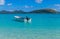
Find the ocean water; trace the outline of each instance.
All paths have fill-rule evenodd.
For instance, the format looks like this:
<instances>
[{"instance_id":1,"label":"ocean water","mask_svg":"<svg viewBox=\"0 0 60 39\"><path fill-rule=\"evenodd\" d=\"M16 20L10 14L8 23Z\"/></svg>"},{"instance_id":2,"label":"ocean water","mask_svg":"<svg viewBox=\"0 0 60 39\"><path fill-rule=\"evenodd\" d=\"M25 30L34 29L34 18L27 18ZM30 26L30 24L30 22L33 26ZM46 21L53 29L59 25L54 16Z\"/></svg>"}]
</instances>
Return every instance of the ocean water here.
<instances>
[{"instance_id":1,"label":"ocean water","mask_svg":"<svg viewBox=\"0 0 60 39\"><path fill-rule=\"evenodd\" d=\"M60 39L60 14L0 14L0 39ZM27 23L23 22L14 21L14 16L20 16L24 17L27 16L31 18L32 20L32 22L31 23Z\"/></svg>"}]
</instances>

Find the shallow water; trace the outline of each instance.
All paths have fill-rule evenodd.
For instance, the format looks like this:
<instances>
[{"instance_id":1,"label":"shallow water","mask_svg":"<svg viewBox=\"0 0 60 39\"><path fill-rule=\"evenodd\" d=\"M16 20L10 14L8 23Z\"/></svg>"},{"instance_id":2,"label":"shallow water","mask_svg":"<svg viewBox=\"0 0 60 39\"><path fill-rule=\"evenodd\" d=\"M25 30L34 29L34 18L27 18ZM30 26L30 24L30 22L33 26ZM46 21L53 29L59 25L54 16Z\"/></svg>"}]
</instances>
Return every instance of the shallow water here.
<instances>
[{"instance_id":1,"label":"shallow water","mask_svg":"<svg viewBox=\"0 0 60 39\"><path fill-rule=\"evenodd\" d=\"M0 39L60 39L60 14L0 14ZM32 18L32 22L31 23L27 23L23 22L14 21L14 16L20 16L24 17L27 16L31 18Z\"/></svg>"}]
</instances>

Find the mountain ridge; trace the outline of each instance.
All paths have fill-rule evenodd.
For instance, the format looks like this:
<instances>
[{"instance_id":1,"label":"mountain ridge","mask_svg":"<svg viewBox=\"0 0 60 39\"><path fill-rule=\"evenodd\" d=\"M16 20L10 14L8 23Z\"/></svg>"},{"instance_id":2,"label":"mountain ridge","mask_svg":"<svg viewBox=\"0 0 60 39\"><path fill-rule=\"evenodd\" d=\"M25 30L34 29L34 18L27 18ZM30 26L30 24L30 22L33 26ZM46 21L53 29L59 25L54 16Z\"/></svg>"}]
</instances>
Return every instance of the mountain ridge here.
<instances>
[{"instance_id":1,"label":"mountain ridge","mask_svg":"<svg viewBox=\"0 0 60 39\"><path fill-rule=\"evenodd\" d=\"M53 9L38 9L40 10L35 10L28 12L22 11L24 10L20 10L8 11L4 10L0 11L0 14L19 14L22 13L20 14L32 13L54 13L54 14L56 13L60 13L60 12L57 11Z\"/></svg>"}]
</instances>

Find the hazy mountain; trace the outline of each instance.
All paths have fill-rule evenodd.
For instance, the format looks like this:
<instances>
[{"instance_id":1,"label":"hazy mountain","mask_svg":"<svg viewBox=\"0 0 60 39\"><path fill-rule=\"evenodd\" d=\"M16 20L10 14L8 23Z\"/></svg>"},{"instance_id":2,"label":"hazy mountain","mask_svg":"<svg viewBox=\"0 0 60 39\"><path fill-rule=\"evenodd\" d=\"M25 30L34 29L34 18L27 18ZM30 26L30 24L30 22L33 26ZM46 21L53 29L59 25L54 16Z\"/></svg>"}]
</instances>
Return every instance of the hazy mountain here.
<instances>
[{"instance_id":1,"label":"hazy mountain","mask_svg":"<svg viewBox=\"0 0 60 39\"><path fill-rule=\"evenodd\" d=\"M14 14L25 13L25 12L21 10L17 10L11 11L2 10L1 12L0 10L0 14Z\"/></svg>"}]
</instances>

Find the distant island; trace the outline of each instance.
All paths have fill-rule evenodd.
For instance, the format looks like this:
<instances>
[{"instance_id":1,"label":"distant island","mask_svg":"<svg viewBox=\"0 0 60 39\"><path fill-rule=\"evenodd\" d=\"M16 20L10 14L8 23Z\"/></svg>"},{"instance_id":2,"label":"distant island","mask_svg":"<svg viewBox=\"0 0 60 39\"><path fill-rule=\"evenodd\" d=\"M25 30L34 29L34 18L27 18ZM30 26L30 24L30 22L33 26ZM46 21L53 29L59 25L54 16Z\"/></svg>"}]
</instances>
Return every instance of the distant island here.
<instances>
[{"instance_id":1,"label":"distant island","mask_svg":"<svg viewBox=\"0 0 60 39\"><path fill-rule=\"evenodd\" d=\"M49 13L53 14L60 13L60 12L57 11L53 9L41 9L39 10L34 10L29 12L25 12L21 10L20 10L8 11L4 10L0 11L0 14L26 14L29 13L27 14L32 13L40 13L38 14L43 13Z\"/></svg>"},{"instance_id":2,"label":"distant island","mask_svg":"<svg viewBox=\"0 0 60 39\"><path fill-rule=\"evenodd\" d=\"M53 13L51 14L59 13L59 12L53 9L42 9L38 10L34 10L29 13Z\"/></svg>"},{"instance_id":3,"label":"distant island","mask_svg":"<svg viewBox=\"0 0 60 39\"><path fill-rule=\"evenodd\" d=\"M25 13L25 12L21 10L17 10L11 11L2 10L1 12L0 10L0 14L19 14L22 13L20 14L24 13Z\"/></svg>"}]
</instances>

